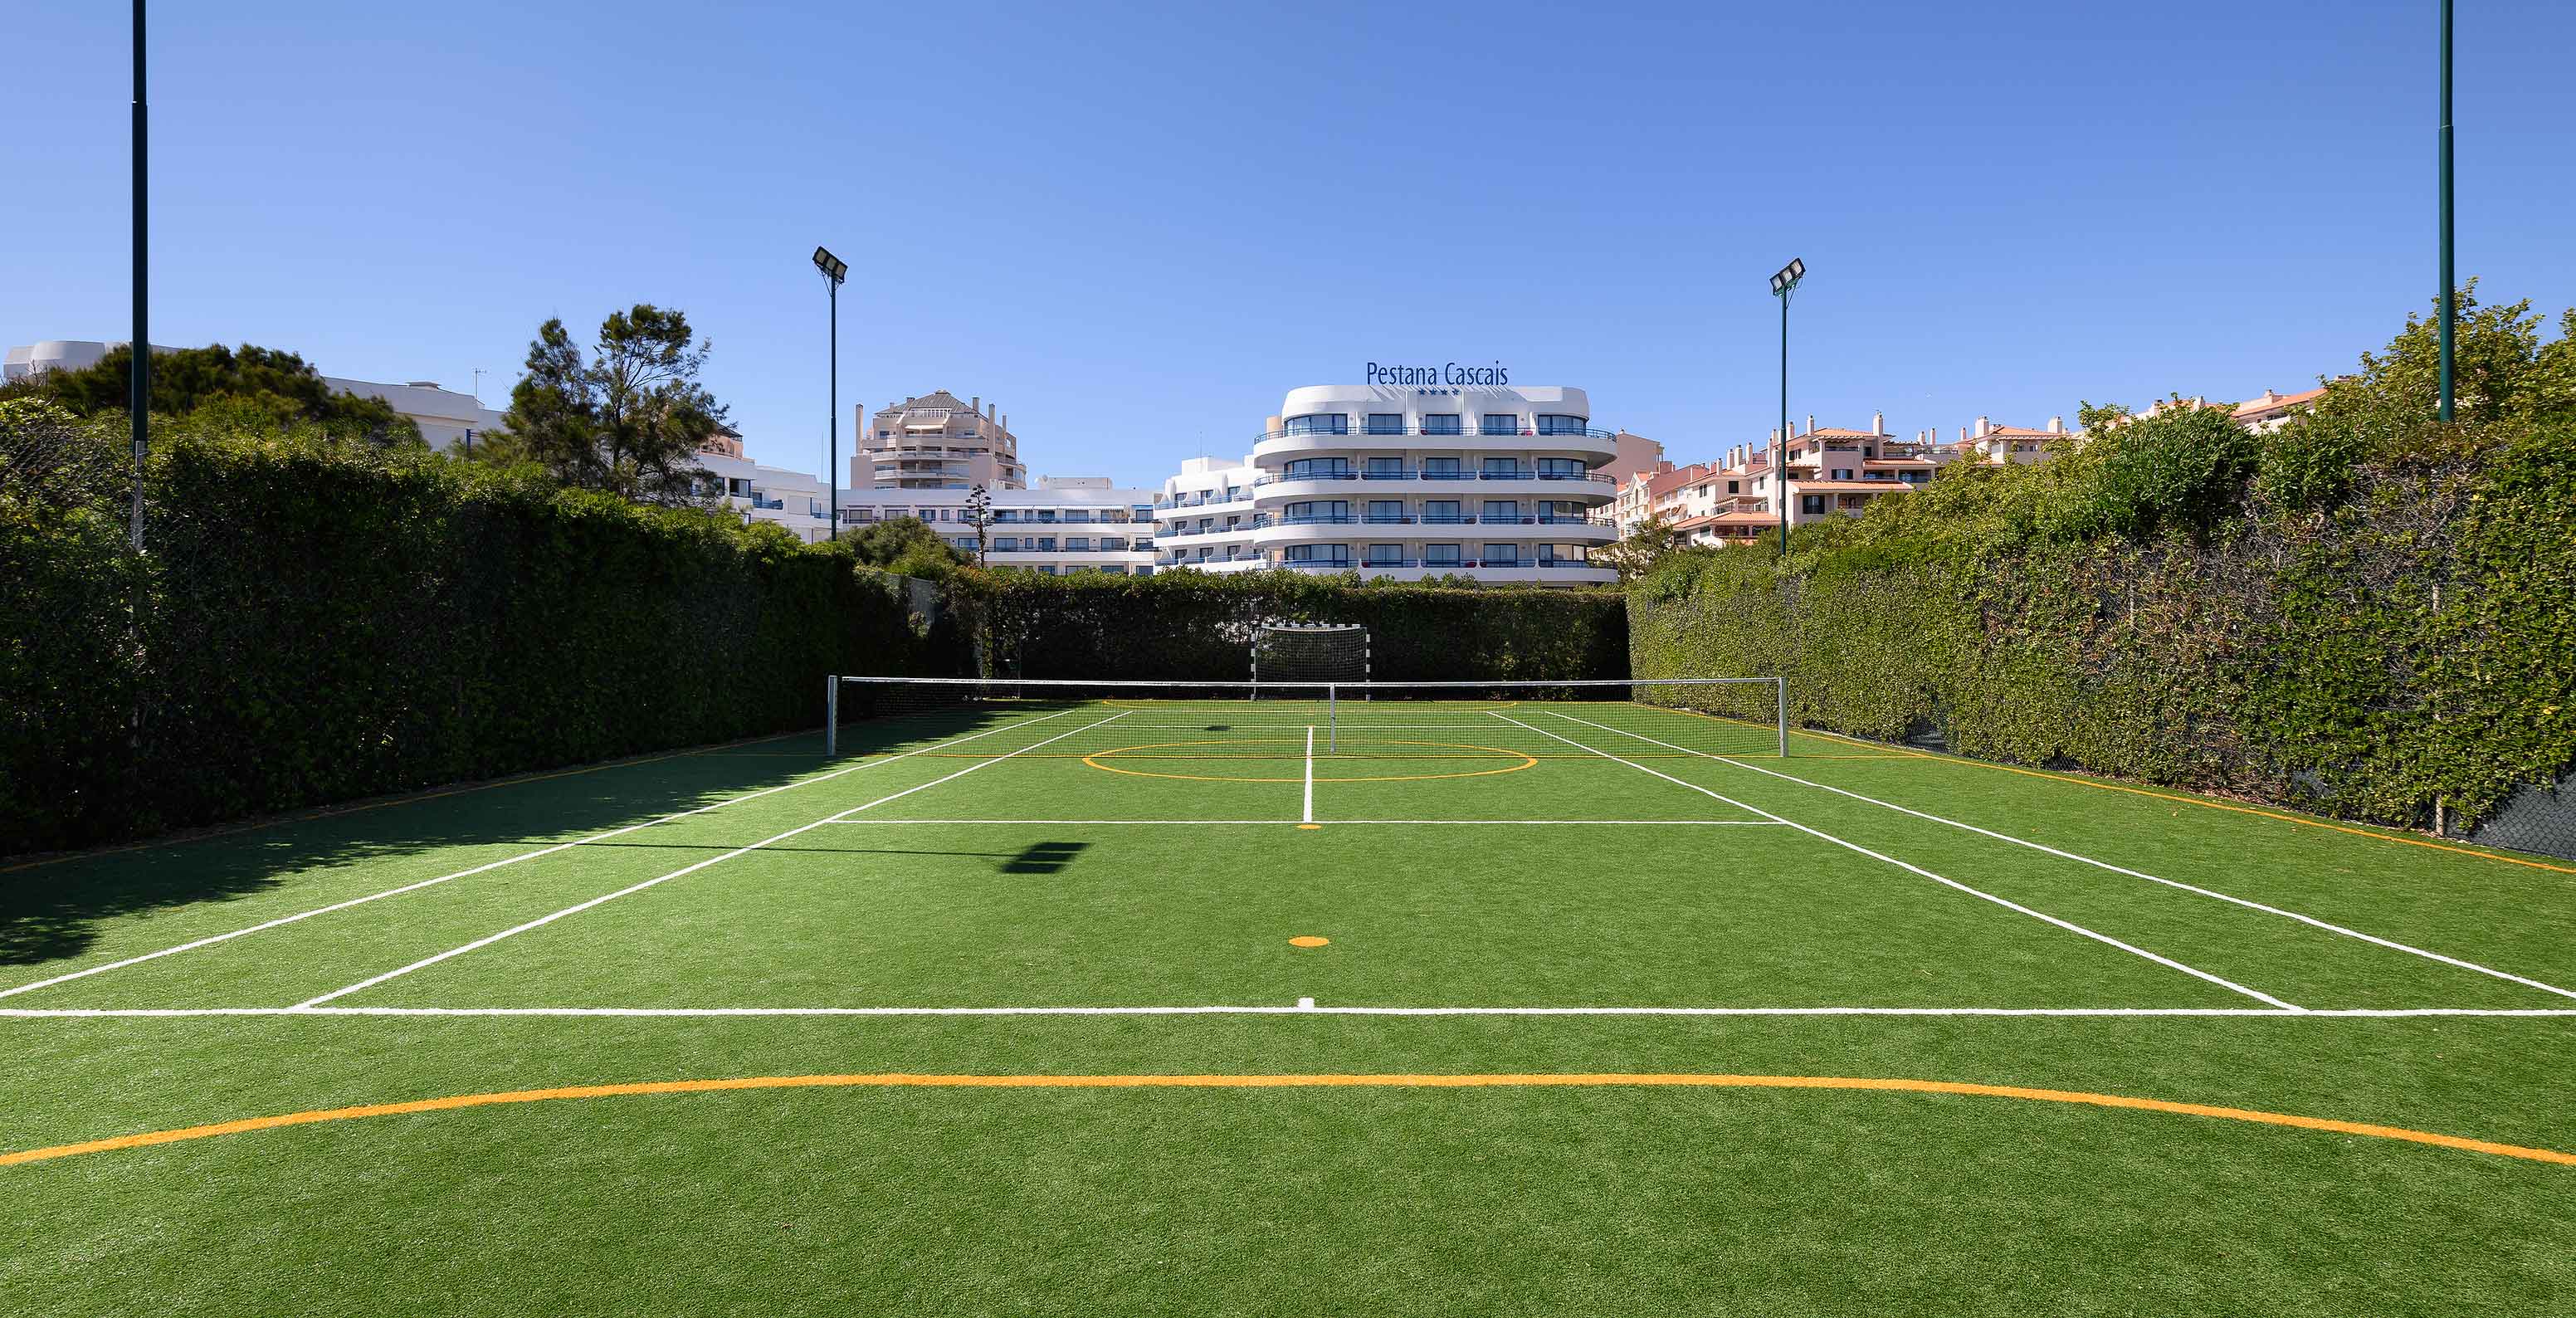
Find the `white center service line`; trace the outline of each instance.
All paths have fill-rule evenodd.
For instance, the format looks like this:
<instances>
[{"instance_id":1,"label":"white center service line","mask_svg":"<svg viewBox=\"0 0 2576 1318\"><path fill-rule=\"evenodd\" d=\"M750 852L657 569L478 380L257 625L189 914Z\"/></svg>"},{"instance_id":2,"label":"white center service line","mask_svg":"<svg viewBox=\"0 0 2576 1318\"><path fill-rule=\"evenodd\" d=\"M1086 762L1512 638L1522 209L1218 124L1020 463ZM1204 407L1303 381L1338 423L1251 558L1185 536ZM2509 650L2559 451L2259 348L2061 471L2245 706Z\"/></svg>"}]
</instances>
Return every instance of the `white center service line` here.
<instances>
[{"instance_id":1,"label":"white center service line","mask_svg":"<svg viewBox=\"0 0 2576 1318\"><path fill-rule=\"evenodd\" d=\"M1314 728L1309 724L1306 728L1304 767L1303 809L1301 822L1310 823L1314 822Z\"/></svg>"},{"instance_id":2,"label":"white center service line","mask_svg":"<svg viewBox=\"0 0 2576 1318\"><path fill-rule=\"evenodd\" d=\"M2307 1010L2273 996L2084 927L1994 895L1734 799L1709 789L1496 712L1494 717L1713 798L1823 840L2065 930L2105 944L2286 1011L2299 1012Z\"/></svg>"},{"instance_id":3,"label":"white center service line","mask_svg":"<svg viewBox=\"0 0 2576 1318\"><path fill-rule=\"evenodd\" d=\"M306 1010L478 949L614 900L763 848L861 812L950 781L1124 717L1122 712L987 760L983 760L935 780L899 791L723 854L562 909L480 939L304 1001L296 1006Z\"/></svg>"},{"instance_id":4,"label":"white center service line","mask_svg":"<svg viewBox=\"0 0 2576 1318\"><path fill-rule=\"evenodd\" d=\"M127 958L0 990L0 999L185 952L505 867L776 793L812 785L875 766L1075 712L1067 710L873 759L702 806L460 870Z\"/></svg>"},{"instance_id":5,"label":"white center service line","mask_svg":"<svg viewBox=\"0 0 2576 1318\"><path fill-rule=\"evenodd\" d=\"M2511 982L2563 997L2576 998L2576 992L2512 973L2387 939L2296 912L2187 883L2157 876L1857 793L1712 753L1697 750L1554 711L1545 711L1552 716L1830 793L2133 878L2140 879L2291 920L2371 944Z\"/></svg>"}]
</instances>

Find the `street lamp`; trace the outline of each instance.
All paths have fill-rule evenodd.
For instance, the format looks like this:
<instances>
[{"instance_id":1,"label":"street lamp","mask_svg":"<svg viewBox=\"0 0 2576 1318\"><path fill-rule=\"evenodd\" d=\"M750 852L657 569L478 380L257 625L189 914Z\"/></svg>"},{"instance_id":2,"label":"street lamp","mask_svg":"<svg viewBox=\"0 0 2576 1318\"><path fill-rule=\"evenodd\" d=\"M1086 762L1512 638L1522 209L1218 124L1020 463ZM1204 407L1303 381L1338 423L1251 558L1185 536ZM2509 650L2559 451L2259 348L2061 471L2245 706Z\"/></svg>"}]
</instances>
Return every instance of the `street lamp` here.
<instances>
[{"instance_id":1,"label":"street lamp","mask_svg":"<svg viewBox=\"0 0 2576 1318\"><path fill-rule=\"evenodd\" d=\"M1772 462L1774 482L1778 490L1780 549L1784 556L1787 552L1789 531L1787 447L1789 428L1787 352L1788 348L1788 309L1792 294L1805 273L1803 259L1794 259L1771 277L1771 289L1780 302L1781 312L1780 427L1774 439Z\"/></svg>"},{"instance_id":2,"label":"street lamp","mask_svg":"<svg viewBox=\"0 0 2576 1318\"><path fill-rule=\"evenodd\" d=\"M830 304L830 368L829 408L831 423L827 430L827 465L824 478L830 491L829 538L836 541L838 532L837 477L837 290L846 277L848 266L824 247L818 246L812 254L812 262L827 280L827 300Z\"/></svg>"}]
</instances>

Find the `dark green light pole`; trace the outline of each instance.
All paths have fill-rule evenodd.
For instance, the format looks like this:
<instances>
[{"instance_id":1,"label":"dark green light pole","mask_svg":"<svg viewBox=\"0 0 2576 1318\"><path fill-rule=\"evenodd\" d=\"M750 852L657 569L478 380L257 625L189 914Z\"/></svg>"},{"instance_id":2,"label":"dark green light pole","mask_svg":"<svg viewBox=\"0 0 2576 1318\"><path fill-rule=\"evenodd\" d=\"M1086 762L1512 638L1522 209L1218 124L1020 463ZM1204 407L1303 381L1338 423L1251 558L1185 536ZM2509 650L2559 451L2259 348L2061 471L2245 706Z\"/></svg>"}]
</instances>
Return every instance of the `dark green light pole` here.
<instances>
[{"instance_id":1,"label":"dark green light pole","mask_svg":"<svg viewBox=\"0 0 2576 1318\"><path fill-rule=\"evenodd\" d=\"M148 326L148 166L146 82L146 0L134 0L132 41L133 95L131 118L131 243L132 335L129 377L129 404L134 470L130 534L132 547L140 553L144 540L144 472L148 443L150 353Z\"/></svg>"},{"instance_id":2,"label":"dark green light pole","mask_svg":"<svg viewBox=\"0 0 2576 1318\"><path fill-rule=\"evenodd\" d=\"M2453 211L2454 207L2453 168L2452 87L2453 0L2440 0L2439 78L2438 181L2439 199L2439 421L2450 422L2455 417L2454 362L2455 304Z\"/></svg>"},{"instance_id":3,"label":"dark green light pole","mask_svg":"<svg viewBox=\"0 0 2576 1318\"><path fill-rule=\"evenodd\" d=\"M1772 461L1774 482L1778 490L1779 542L1782 555L1787 553L1789 532L1787 444L1789 432L1788 384L1788 309L1792 294L1804 275L1803 259L1794 259L1771 278L1771 287L1781 306L1780 407L1781 426L1773 441Z\"/></svg>"},{"instance_id":4,"label":"dark green light pole","mask_svg":"<svg viewBox=\"0 0 2576 1318\"><path fill-rule=\"evenodd\" d=\"M830 304L830 366L829 407L831 418L827 442L827 468L824 476L829 494L830 521L827 538L836 541L838 533L837 476L837 290L846 277L847 265L823 247L817 246L811 260L827 280L827 298Z\"/></svg>"}]
</instances>

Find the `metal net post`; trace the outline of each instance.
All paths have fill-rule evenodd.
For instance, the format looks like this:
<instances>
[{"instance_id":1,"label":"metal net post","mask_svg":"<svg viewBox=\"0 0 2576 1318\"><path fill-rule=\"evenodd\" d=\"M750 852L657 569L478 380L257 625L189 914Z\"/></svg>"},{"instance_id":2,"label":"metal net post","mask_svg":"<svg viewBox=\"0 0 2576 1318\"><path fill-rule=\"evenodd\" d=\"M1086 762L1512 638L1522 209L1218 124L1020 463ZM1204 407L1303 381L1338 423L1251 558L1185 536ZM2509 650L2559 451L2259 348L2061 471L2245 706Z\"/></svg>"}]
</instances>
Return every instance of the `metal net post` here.
<instances>
[{"instance_id":1,"label":"metal net post","mask_svg":"<svg viewBox=\"0 0 2576 1318\"><path fill-rule=\"evenodd\" d=\"M838 696L841 683L838 675L827 676L826 723L826 759L836 758L838 716L837 712Z\"/></svg>"}]
</instances>

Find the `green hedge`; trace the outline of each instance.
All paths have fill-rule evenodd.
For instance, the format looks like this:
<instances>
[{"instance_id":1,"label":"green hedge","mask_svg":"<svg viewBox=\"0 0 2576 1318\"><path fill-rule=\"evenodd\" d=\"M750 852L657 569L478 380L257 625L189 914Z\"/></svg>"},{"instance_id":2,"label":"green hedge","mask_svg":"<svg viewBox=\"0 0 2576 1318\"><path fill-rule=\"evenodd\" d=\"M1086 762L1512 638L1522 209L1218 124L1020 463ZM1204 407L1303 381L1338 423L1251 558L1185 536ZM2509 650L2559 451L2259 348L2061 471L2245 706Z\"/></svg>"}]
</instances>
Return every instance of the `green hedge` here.
<instances>
[{"instance_id":1,"label":"green hedge","mask_svg":"<svg viewBox=\"0 0 2576 1318\"><path fill-rule=\"evenodd\" d=\"M1356 623L1370 629L1373 679L1382 680L1548 680L1626 677L1628 654L1625 600L1616 591L1361 584L1356 576L1273 571L1219 574L1182 570L1141 577L1084 574L1049 576L1019 571L961 572L950 582L949 599L985 673L1030 678L1241 680L1249 675L1252 629L1264 621Z\"/></svg>"},{"instance_id":2,"label":"green hedge","mask_svg":"<svg viewBox=\"0 0 2576 1318\"><path fill-rule=\"evenodd\" d=\"M2455 830L2489 817L2520 785L2552 782L2576 763L2576 413L2560 411L2450 427L2399 427L2377 436L2334 417L2263 440L2263 453L2221 463L2168 460L2176 431L2158 422L2116 431L2035 471L1953 473L1857 522L1799 532L1786 559L1767 547L1680 555L1631 588L1632 660L1638 675L1786 673L1795 722L1863 737L1919 740L1982 759L2080 770L2247 797L2397 826L2431 827L2438 802ZM2125 487L2115 476L2144 450L2197 484L2178 515L2146 519L2083 512ZM2337 435L2351 440L2331 482L2265 480L2267 462L2291 469Z\"/></svg>"},{"instance_id":3,"label":"green hedge","mask_svg":"<svg viewBox=\"0 0 2576 1318\"><path fill-rule=\"evenodd\" d=\"M130 555L114 500L0 500L0 604L12 620L0 673L0 854L68 846L323 802L817 725L828 672L953 671L954 641L928 635L891 580L768 528L743 529L701 512L644 508L423 455L377 455L328 444L181 435L163 439L152 463L149 554Z\"/></svg>"}]
</instances>

